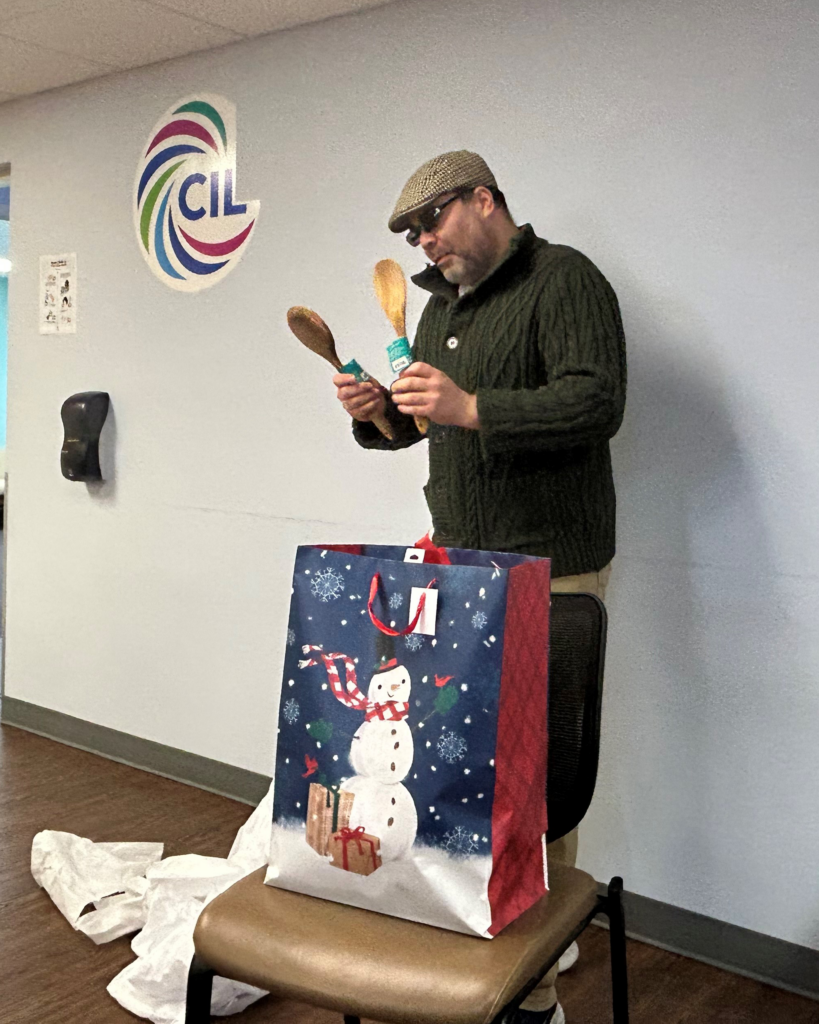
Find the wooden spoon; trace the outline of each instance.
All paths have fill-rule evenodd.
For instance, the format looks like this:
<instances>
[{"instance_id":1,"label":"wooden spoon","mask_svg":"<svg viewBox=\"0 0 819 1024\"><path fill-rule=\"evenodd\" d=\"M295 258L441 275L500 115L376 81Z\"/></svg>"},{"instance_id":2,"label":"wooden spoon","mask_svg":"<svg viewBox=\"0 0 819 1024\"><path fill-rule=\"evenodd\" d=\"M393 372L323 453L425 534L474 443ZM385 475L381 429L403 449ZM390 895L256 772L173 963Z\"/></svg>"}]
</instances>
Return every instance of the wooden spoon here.
<instances>
[{"instance_id":1,"label":"wooden spoon","mask_svg":"<svg viewBox=\"0 0 819 1024\"><path fill-rule=\"evenodd\" d=\"M406 327L405 320L407 285L403 270L397 262L391 259L385 259L378 262L374 269L374 285L377 296L382 308L398 337L406 337Z\"/></svg>"},{"instance_id":2,"label":"wooden spoon","mask_svg":"<svg viewBox=\"0 0 819 1024\"><path fill-rule=\"evenodd\" d=\"M287 312L287 322L291 331L304 346L325 359L338 371L343 365L337 355L334 338L328 326L318 314L305 306L293 306Z\"/></svg>"},{"instance_id":3,"label":"wooden spoon","mask_svg":"<svg viewBox=\"0 0 819 1024\"><path fill-rule=\"evenodd\" d=\"M405 275L399 264L391 259L385 259L378 262L374 269L374 283L375 291L382 308L398 338L406 337L406 325L405 320L407 288ZM429 426L429 418L415 415L414 419L418 430L425 435Z\"/></svg>"},{"instance_id":4,"label":"wooden spoon","mask_svg":"<svg viewBox=\"0 0 819 1024\"><path fill-rule=\"evenodd\" d=\"M336 351L334 338L327 324L318 314L306 307L294 306L287 311L287 320L290 330L303 345L329 362L337 371L342 369L343 365ZM394 432L384 416L377 414L371 419L383 436L390 440L394 440ZM376 387L382 387L374 378L369 378Z\"/></svg>"}]
</instances>

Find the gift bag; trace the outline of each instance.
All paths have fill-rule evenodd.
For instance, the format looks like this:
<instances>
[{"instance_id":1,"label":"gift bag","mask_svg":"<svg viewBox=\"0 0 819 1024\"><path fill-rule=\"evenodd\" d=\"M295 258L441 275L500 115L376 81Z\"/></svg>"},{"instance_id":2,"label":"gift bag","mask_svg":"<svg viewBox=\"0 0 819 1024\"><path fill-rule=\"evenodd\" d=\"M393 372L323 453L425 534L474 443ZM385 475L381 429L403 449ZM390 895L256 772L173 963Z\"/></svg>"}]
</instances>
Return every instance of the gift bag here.
<instances>
[{"instance_id":1,"label":"gift bag","mask_svg":"<svg viewBox=\"0 0 819 1024\"><path fill-rule=\"evenodd\" d=\"M267 884L435 926L491 938L546 893L546 829L547 679L550 582L548 560L494 552L439 549L430 545L411 549L371 545L298 547L295 563L280 706L271 846Z\"/></svg>"}]
</instances>

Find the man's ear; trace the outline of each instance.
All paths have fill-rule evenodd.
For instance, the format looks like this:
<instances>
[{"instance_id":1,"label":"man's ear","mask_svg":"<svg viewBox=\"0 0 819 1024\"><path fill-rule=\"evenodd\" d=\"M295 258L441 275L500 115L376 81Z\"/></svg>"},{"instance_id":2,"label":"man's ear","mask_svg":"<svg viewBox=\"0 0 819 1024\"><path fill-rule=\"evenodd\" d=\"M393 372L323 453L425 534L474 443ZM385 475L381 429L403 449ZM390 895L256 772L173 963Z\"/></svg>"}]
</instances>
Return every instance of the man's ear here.
<instances>
[{"instance_id":1,"label":"man's ear","mask_svg":"<svg viewBox=\"0 0 819 1024\"><path fill-rule=\"evenodd\" d=\"M479 186L474 189L473 196L477 201L482 216L487 217L495 210L496 206L494 198L490 190L484 186Z\"/></svg>"}]
</instances>

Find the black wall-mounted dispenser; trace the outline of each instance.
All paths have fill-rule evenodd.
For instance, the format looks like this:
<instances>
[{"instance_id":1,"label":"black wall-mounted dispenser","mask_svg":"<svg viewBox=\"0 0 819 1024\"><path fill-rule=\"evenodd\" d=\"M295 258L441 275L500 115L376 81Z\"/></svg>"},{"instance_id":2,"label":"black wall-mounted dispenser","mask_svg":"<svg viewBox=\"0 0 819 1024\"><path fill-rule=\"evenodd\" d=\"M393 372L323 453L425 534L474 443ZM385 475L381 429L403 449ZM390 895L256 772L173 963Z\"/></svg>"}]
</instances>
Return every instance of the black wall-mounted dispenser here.
<instances>
[{"instance_id":1,"label":"black wall-mounted dispenser","mask_svg":"<svg viewBox=\"0 0 819 1024\"><path fill-rule=\"evenodd\" d=\"M108 393L95 391L75 394L65 400L60 411L64 429L64 438L61 454L61 469L63 477L72 481L101 481L102 477L99 459L99 447L100 435L108 413L110 400Z\"/></svg>"}]
</instances>

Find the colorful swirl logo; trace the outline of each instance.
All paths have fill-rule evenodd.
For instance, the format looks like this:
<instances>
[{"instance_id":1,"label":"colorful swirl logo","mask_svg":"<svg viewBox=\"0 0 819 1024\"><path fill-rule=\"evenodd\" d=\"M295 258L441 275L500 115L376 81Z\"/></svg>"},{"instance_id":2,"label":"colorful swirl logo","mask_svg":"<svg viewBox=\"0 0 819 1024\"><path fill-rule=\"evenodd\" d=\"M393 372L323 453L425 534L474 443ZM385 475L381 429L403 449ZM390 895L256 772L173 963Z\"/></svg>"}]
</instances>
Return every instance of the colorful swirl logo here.
<instances>
[{"instance_id":1,"label":"colorful swirl logo","mask_svg":"<svg viewBox=\"0 0 819 1024\"><path fill-rule=\"evenodd\" d=\"M260 207L259 201L237 202L235 198L235 149L236 143L235 106L223 97L205 94L188 97L174 104L154 127L136 173L134 192L134 223L140 249L153 273L168 286L183 291L198 291L219 282L239 263L254 231Z\"/></svg>"}]
</instances>

